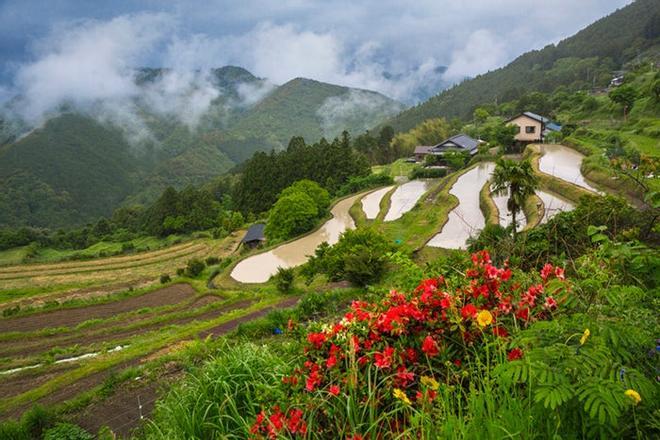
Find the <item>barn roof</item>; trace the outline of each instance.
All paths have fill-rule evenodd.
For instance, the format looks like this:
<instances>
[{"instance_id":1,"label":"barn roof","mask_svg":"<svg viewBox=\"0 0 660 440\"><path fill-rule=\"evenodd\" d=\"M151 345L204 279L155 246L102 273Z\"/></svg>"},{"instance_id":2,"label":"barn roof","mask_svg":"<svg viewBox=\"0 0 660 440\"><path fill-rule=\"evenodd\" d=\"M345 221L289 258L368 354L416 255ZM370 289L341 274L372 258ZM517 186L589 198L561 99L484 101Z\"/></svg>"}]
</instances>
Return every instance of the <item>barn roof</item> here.
<instances>
[{"instance_id":1,"label":"barn roof","mask_svg":"<svg viewBox=\"0 0 660 440\"><path fill-rule=\"evenodd\" d=\"M255 224L250 227L241 241L243 243L255 241L265 241L264 228L265 230L265 224L258 223L260 224Z\"/></svg>"}]
</instances>

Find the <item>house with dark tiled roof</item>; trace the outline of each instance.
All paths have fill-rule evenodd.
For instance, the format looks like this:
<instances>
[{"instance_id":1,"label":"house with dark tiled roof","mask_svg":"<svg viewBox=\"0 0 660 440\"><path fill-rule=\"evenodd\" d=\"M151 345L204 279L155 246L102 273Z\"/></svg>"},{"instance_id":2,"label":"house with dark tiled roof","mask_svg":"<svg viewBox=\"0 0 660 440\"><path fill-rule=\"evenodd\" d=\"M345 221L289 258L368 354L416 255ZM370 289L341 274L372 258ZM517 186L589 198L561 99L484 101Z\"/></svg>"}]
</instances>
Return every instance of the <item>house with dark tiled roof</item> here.
<instances>
[{"instance_id":1,"label":"house with dark tiled roof","mask_svg":"<svg viewBox=\"0 0 660 440\"><path fill-rule=\"evenodd\" d=\"M465 151L474 156L478 152L479 141L474 139L467 135L463 134L458 134L447 139L433 146L417 146L415 149L415 159L419 162L423 160L428 155L440 156L449 151Z\"/></svg>"},{"instance_id":2,"label":"house with dark tiled roof","mask_svg":"<svg viewBox=\"0 0 660 440\"><path fill-rule=\"evenodd\" d=\"M507 125L513 125L517 127L517 132L514 137L517 142L524 143L542 142L549 133L555 131L557 132L561 130L561 126L548 118L531 112L524 112L506 121Z\"/></svg>"}]
</instances>

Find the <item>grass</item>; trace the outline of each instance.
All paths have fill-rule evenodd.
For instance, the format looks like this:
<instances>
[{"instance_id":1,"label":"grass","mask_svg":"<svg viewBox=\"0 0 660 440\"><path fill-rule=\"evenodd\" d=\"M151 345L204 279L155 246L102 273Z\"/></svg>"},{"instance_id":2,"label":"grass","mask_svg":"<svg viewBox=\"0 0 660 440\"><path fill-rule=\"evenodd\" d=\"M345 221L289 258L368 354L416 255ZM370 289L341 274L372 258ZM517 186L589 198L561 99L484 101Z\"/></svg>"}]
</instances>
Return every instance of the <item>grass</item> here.
<instances>
[{"instance_id":1,"label":"grass","mask_svg":"<svg viewBox=\"0 0 660 440\"><path fill-rule=\"evenodd\" d=\"M401 176L408 176L413 169L418 165L414 163L407 162L406 159L399 159L394 162L390 164L382 165L377 165L372 167L372 172L375 174L386 174L393 178Z\"/></svg>"},{"instance_id":2,"label":"grass","mask_svg":"<svg viewBox=\"0 0 660 440\"><path fill-rule=\"evenodd\" d=\"M479 195L479 200L480 208L484 216L486 224L499 224L499 211L491 196L491 181L489 180L482 188Z\"/></svg>"},{"instance_id":3,"label":"grass","mask_svg":"<svg viewBox=\"0 0 660 440\"><path fill-rule=\"evenodd\" d=\"M535 194L527 198L523 207L523 211L525 215L527 223L524 229L530 229L536 227L540 223L543 218L544 212L544 205L541 199Z\"/></svg>"}]
</instances>

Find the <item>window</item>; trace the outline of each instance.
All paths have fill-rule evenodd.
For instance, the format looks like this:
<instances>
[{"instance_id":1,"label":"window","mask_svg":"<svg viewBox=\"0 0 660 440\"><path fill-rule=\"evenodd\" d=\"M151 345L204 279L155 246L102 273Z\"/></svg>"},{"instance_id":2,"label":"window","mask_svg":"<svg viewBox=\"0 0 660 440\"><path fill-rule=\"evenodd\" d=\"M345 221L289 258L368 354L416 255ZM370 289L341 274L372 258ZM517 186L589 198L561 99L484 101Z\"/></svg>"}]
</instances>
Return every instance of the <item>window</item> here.
<instances>
[{"instance_id":1,"label":"window","mask_svg":"<svg viewBox=\"0 0 660 440\"><path fill-rule=\"evenodd\" d=\"M535 126L526 126L525 128L525 132L529 134L534 133L535 133Z\"/></svg>"}]
</instances>

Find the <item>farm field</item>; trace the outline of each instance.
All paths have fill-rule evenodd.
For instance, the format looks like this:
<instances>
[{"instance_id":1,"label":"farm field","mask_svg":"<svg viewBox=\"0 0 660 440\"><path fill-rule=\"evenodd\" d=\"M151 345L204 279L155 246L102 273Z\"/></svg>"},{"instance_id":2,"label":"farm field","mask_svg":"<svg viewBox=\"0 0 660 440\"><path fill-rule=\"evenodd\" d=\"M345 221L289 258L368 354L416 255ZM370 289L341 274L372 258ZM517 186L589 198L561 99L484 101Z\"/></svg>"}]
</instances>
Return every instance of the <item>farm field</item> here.
<instances>
[{"instance_id":1,"label":"farm field","mask_svg":"<svg viewBox=\"0 0 660 440\"><path fill-rule=\"evenodd\" d=\"M56 300L60 302L77 299L87 299L119 292L131 288L143 288L156 283L162 274L174 275L177 269L184 266L189 259L196 258L203 259L210 256L221 258L231 256L238 244L242 231L238 231L222 240L200 239L149 252L84 261L77 261L46 264L31 264L0 267L0 309L29 303L33 306L41 305L46 301Z\"/></svg>"}]
</instances>

